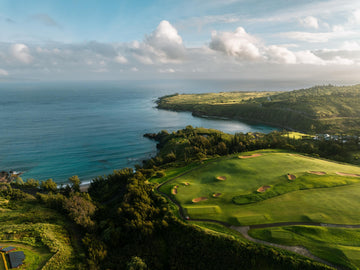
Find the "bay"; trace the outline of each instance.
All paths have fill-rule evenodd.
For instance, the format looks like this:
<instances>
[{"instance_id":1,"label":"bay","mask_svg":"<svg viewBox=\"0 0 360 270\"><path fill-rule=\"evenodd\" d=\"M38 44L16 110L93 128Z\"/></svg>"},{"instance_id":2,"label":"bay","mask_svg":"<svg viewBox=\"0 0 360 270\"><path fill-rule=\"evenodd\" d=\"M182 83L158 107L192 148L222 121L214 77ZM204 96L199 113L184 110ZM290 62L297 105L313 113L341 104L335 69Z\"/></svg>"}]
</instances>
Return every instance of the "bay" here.
<instances>
[{"instance_id":1,"label":"bay","mask_svg":"<svg viewBox=\"0 0 360 270\"><path fill-rule=\"evenodd\" d=\"M115 169L131 167L152 156L157 152L155 142L143 137L143 133L156 132L163 130L174 131L189 125L196 127L215 128L229 133L242 132L269 132L277 128L261 125L252 125L238 121L209 119L193 117L191 113L166 111L155 108L155 100L160 96L176 93L194 93L245 90L278 90L285 85L279 87L279 83L262 88L264 86L250 82L222 81L198 81L153 81L109 82L67 82L0 84L0 170L13 170L23 172L22 179L33 178L43 180L52 178L58 183L65 183L70 176L77 174L84 183L97 176L110 173Z\"/></svg>"}]
</instances>

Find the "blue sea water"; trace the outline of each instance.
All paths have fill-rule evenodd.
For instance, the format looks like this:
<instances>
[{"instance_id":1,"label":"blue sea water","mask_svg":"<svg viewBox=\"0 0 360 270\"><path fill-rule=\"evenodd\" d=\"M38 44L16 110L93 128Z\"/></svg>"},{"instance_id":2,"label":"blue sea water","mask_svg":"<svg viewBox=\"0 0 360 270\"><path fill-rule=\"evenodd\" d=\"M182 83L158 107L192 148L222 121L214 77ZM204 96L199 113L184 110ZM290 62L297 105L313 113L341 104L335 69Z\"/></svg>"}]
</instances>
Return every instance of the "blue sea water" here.
<instances>
[{"instance_id":1,"label":"blue sea water","mask_svg":"<svg viewBox=\"0 0 360 270\"><path fill-rule=\"evenodd\" d=\"M126 167L131 167L152 156L156 153L156 146L155 142L143 137L143 133L158 132L163 129L171 131L183 128L187 125L198 127L215 128L229 133L254 131L269 132L276 128L262 125L251 125L237 121L197 118L186 112L173 112L156 109L154 102L158 97L176 92L183 93L217 92L234 90L277 90L276 86L264 89L259 86L253 87L247 86L243 89L236 82L211 82L207 81L193 82L182 82L166 81L160 82L141 81L137 82L47 83L1 84L0 89L0 170L12 170L24 172L22 179L33 178L43 180L52 178L58 183L65 183L71 175L78 175L82 181L88 181L99 175L111 173L115 169Z\"/></svg>"}]
</instances>

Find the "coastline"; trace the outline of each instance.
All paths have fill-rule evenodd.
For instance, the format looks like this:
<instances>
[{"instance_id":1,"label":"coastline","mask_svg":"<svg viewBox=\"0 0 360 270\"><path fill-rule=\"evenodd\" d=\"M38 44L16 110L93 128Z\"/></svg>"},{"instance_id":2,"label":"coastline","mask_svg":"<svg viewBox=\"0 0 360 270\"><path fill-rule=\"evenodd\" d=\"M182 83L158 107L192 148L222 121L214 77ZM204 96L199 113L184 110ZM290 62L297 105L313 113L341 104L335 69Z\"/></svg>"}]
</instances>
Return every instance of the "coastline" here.
<instances>
[{"instance_id":1,"label":"coastline","mask_svg":"<svg viewBox=\"0 0 360 270\"><path fill-rule=\"evenodd\" d=\"M264 125L278 129L284 129L289 131L300 132L305 132L301 130L297 130L291 127L279 125L278 123L270 122L257 119L253 119L242 117L236 117L220 116L216 115L206 114L203 112L198 112L195 110L180 109L178 108L176 109L170 108L166 106L161 106L159 103L156 107L157 109L162 110L176 112L189 112L191 113L193 117L197 117L205 119L218 120L224 120L237 121L242 122L249 125ZM163 97L159 98L160 99Z\"/></svg>"}]
</instances>

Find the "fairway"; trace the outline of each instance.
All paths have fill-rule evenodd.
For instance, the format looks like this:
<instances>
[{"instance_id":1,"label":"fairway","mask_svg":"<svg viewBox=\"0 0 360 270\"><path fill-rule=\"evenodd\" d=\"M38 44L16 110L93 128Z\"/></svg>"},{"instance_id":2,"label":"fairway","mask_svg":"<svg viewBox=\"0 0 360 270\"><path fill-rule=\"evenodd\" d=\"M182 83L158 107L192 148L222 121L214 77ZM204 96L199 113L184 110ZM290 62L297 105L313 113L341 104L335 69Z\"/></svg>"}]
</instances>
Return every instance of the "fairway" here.
<instances>
[{"instance_id":1,"label":"fairway","mask_svg":"<svg viewBox=\"0 0 360 270\"><path fill-rule=\"evenodd\" d=\"M163 185L160 189L176 199L183 206L185 213L192 219L205 218L228 222L234 225L249 225L267 223L297 221L353 224L360 223L360 203L358 199L360 192L360 177L355 176L360 173L360 167L347 165L276 150L263 150L254 152L242 153L242 156L254 156L250 158L239 158L239 156L224 157L203 165L178 178ZM178 186L177 193L171 195L170 191L174 186ZM193 200L200 197L205 199L194 204ZM217 177L223 177L226 181L219 181ZM288 174L293 175L293 179L289 181ZM217 197L212 194L222 193ZM186 187L184 182L189 183ZM265 191L262 187L267 187Z\"/></svg>"}]
</instances>

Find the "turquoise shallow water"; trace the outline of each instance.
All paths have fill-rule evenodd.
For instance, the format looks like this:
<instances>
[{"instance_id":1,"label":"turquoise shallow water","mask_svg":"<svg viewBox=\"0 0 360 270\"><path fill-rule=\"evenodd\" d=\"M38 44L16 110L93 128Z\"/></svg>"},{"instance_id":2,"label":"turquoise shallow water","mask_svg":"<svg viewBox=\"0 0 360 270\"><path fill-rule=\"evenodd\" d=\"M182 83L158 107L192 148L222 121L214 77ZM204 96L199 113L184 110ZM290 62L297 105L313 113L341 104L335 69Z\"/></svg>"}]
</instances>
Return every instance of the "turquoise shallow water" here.
<instances>
[{"instance_id":1,"label":"turquoise shallow water","mask_svg":"<svg viewBox=\"0 0 360 270\"><path fill-rule=\"evenodd\" d=\"M0 89L1 98L0 103L0 170L12 170L24 172L22 179L33 178L43 180L51 177L58 183L66 182L71 175L78 175L82 181L88 181L99 175L103 175L124 167L131 167L154 154L156 150L155 142L143 137L144 133L157 132L163 129L171 131L183 128L187 125L198 127L215 128L229 133L254 131L269 132L275 128L261 125L251 125L235 121L203 119L193 117L190 113L165 111L156 109L154 101L160 96L177 92L203 92L214 91L214 84L205 84L201 85L180 83L186 86L179 91L180 86L173 83L151 84L144 82L136 83L70 83L32 84L2 85ZM218 89L218 91L234 90L234 85Z\"/></svg>"}]
</instances>

